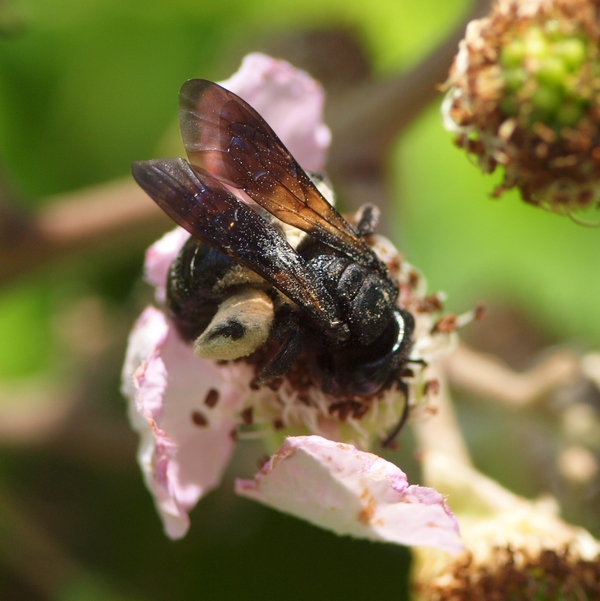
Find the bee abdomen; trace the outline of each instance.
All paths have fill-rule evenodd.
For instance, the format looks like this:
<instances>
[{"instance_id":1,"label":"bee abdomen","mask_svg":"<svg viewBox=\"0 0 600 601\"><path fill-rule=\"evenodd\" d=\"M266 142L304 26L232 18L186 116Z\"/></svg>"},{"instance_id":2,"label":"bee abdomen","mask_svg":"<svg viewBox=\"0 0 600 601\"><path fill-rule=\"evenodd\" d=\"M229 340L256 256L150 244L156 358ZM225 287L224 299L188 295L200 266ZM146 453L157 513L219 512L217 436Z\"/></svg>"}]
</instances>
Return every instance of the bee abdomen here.
<instances>
[{"instance_id":1,"label":"bee abdomen","mask_svg":"<svg viewBox=\"0 0 600 601\"><path fill-rule=\"evenodd\" d=\"M182 338L187 341L193 341L204 331L216 313L219 305L231 292L218 284L238 265L226 255L192 237L187 240L170 268L167 284L167 302L169 314Z\"/></svg>"}]
</instances>

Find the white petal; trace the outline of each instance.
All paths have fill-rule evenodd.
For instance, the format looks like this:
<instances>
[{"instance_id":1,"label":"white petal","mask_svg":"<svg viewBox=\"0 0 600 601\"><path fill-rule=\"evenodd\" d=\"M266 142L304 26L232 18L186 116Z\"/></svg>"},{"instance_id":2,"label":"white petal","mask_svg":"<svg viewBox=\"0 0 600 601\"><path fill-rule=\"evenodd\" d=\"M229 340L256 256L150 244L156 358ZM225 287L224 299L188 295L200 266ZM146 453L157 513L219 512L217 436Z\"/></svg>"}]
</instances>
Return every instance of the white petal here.
<instances>
[{"instance_id":1,"label":"white petal","mask_svg":"<svg viewBox=\"0 0 600 601\"><path fill-rule=\"evenodd\" d=\"M168 273L172 262L176 257L181 248L191 235L181 227L178 227L167 233L147 249L145 257L144 272L144 276L147 282L156 288L155 294L158 302L163 303L166 298L166 286Z\"/></svg>"},{"instance_id":2,"label":"white petal","mask_svg":"<svg viewBox=\"0 0 600 601\"><path fill-rule=\"evenodd\" d=\"M239 391L224 381L221 369L212 362L198 359L190 347L180 340L163 313L153 308L148 308L143 313L131 333L123 374L123 391L130 401L129 409L130 421L141 437L138 458L148 487L153 494L167 534L174 539L183 536L189 527L188 513L202 496L218 484L232 453L234 442L230 434L236 425L235 413L240 401ZM218 390L219 396L217 405L212 408L203 403L210 389ZM207 425L198 425L205 419Z\"/></svg>"},{"instance_id":3,"label":"white petal","mask_svg":"<svg viewBox=\"0 0 600 601\"><path fill-rule=\"evenodd\" d=\"M280 449L252 480L238 480L235 487L238 493L342 535L414 546L432 546L456 553L464 549L459 539L457 522L439 493L432 489L408 484L406 476L397 466L375 455L359 451L351 445L333 442L318 436L289 437Z\"/></svg>"}]
</instances>

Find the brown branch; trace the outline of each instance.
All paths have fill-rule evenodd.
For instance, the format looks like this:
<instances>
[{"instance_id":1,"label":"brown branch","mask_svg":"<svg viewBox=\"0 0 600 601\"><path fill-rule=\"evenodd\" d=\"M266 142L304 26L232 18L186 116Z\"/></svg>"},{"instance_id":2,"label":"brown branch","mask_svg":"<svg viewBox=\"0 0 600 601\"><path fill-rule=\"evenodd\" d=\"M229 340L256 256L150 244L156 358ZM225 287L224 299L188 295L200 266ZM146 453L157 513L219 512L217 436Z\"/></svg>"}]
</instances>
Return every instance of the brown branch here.
<instances>
[{"instance_id":1,"label":"brown branch","mask_svg":"<svg viewBox=\"0 0 600 601\"><path fill-rule=\"evenodd\" d=\"M6 211L0 218L0 284L5 284L20 275L41 268L62 257L89 251L105 244L111 247L127 244L142 237L149 244L159 231L163 231L173 225L132 180L119 180L99 186L49 198L43 207L33 217L17 216Z\"/></svg>"},{"instance_id":2,"label":"brown branch","mask_svg":"<svg viewBox=\"0 0 600 601\"><path fill-rule=\"evenodd\" d=\"M468 22L484 14L490 7L490 0L478 0L466 16L445 39L411 70L385 79L363 81L327 110L326 119L332 130L334 142L330 167L334 169L339 165L349 169L367 159L382 161L398 134L420 114L440 94L439 87L445 80Z\"/></svg>"},{"instance_id":3,"label":"brown branch","mask_svg":"<svg viewBox=\"0 0 600 601\"><path fill-rule=\"evenodd\" d=\"M562 386L572 385L583 376L581 358L572 351L567 349L556 350L537 365L524 372L517 372L508 367L495 357L473 350L463 343L444 361L444 371L452 384L486 398L491 398L517 407L532 404L550 392Z\"/></svg>"},{"instance_id":4,"label":"brown branch","mask_svg":"<svg viewBox=\"0 0 600 601\"><path fill-rule=\"evenodd\" d=\"M410 71L382 80L365 80L344 94L333 98L327 106L326 119L332 130L333 140L328 170L339 194L354 208L371 201L382 209L382 232L393 238L393 231L384 229L394 221L389 218L389 189L387 171L390 148L399 135L439 94L438 85L444 82L468 22L484 14L489 10L490 0L478 0L460 24L427 56Z\"/></svg>"},{"instance_id":5,"label":"brown branch","mask_svg":"<svg viewBox=\"0 0 600 601\"><path fill-rule=\"evenodd\" d=\"M594 355L580 357L568 349L557 350L531 369L524 372L516 372L505 365L496 358L476 351L461 342L457 349L440 363L429 368L431 375L440 382L440 391L431 403L436 410L435 416L426 420L415 420L414 427L418 444L429 451L435 451L462 464L470 464L469 454L456 418L448 384L467 390L473 393L517 407L522 407L533 403L558 387L571 385L584 376L593 378L594 366L600 375L600 355L597 361Z\"/></svg>"},{"instance_id":6,"label":"brown branch","mask_svg":"<svg viewBox=\"0 0 600 601\"><path fill-rule=\"evenodd\" d=\"M121 469L129 467L135 455L136 437L126 423L118 417L114 417L89 404L89 390L101 378L106 379L107 375L103 370L100 374L85 373L78 381L68 387L49 380L28 381L0 388L0 447L12 449L16 451L33 449L98 466L102 469Z\"/></svg>"}]
</instances>

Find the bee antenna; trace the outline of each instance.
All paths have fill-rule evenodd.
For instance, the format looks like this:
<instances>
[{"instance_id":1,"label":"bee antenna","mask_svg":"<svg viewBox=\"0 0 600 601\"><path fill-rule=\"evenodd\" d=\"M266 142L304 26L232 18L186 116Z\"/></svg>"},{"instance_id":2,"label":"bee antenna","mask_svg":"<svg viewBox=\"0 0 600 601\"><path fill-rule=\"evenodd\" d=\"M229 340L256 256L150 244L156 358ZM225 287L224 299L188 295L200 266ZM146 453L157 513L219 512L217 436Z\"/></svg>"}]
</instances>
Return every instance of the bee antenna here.
<instances>
[{"instance_id":1,"label":"bee antenna","mask_svg":"<svg viewBox=\"0 0 600 601\"><path fill-rule=\"evenodd\" d=\"M402 380L398 379L397 382L404 395L405 401L403 412L397 424L382 443L382 448L390 449L407 421L410 411L408 387Z\"/></svg>"}]
</instances>

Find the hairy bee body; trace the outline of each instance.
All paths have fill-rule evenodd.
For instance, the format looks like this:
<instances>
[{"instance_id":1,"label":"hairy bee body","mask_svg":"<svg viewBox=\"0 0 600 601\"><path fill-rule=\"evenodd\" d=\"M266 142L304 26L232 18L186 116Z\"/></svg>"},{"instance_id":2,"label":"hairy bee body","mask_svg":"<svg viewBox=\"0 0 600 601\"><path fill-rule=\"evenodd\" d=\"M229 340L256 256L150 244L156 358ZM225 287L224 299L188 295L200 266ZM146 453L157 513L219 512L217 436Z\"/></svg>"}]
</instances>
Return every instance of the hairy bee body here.
<instances>
[{"instance_id":1,"label":"hairy bee body","mask_svg":"<svg viewBox=\"0 0 600 601\"><path fill-rule=\"evenodd\" d=\"M303 363L309 378L326 393L333 395L367 396L386 389L396 381L398 368L406 360L414 322L410 313L396 308L398 290L389 279L358 265L348 258L317 241L307 237L298 247L297 252L316 273L339 306L341 318L349 324L350 336L348 340L331 339L312 324L309 316L285 298L267 282L226 255L191 237L184 245L170 268L167 290L168 310L182 338L192 342L202 335L217 315L222 303L249 288L263 290L274 303L274 318L267 323L269 348L288 350L285 359L274 361L275 351L265 361L264 350L259 353L261 369L258 377L267 380L283 375L299 361ZM223 358L231 358L230 348L246 336L244 313L247 309L244 303L239 303L238 313L229 312L227 323L217 321L223 349Z\"/></svg>"}]
</instances>

